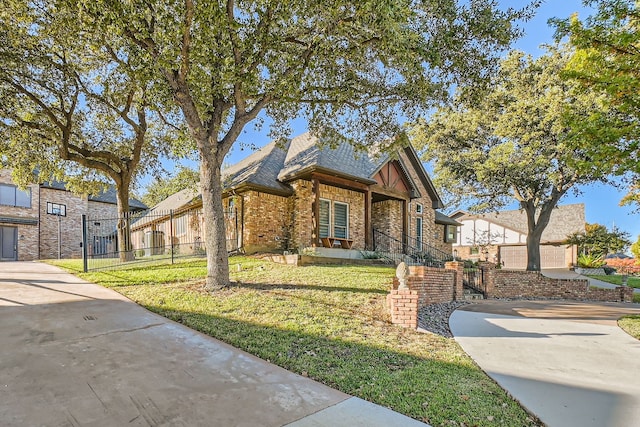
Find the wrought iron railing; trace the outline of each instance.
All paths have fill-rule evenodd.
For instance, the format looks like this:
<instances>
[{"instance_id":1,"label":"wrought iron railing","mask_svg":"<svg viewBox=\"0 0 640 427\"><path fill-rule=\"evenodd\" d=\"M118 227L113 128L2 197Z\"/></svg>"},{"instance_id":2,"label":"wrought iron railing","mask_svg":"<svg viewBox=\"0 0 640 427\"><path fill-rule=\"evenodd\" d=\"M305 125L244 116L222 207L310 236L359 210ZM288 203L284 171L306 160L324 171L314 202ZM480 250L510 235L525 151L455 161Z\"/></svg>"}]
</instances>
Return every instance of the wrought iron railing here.
<instances>
[{"instance_id":1,"label":"wrought iron railing","mask_svg":"<svg viewBox=\"0 0 640 427\"><path fill-rule=\"evenodd\" d=\"M463 283L464 287L472 290L478 293L481 293L486 299L486 284L484 278L484 272L485 272L483 268L464 268Z\"/></svg>"},{"instance_id":2,"label":"wrought iron railing","mask_svg":"<svg viewBox=\"0 0 640 427\"><path fill-rule=\"evenodd\" d=\"M372 250L385 257L393 260L398 263L403 261L410 265L423 265L431 267L444 268L445 262L452 261L454 256L438 249L407 235L403 235L403 240L396 239L388 234L373 228Z\"/></svg>"}]
</instances>

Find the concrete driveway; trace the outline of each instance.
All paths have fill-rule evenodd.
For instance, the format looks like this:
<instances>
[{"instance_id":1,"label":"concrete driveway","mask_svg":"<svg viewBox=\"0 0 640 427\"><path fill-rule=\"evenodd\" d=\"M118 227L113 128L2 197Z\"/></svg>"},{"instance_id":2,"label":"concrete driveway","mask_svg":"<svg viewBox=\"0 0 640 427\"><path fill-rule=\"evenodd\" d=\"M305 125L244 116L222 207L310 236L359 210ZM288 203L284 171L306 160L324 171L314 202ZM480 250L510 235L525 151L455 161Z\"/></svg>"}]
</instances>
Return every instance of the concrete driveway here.
<instances>
[{"instance_id":1,"label":"concrete driveway","mask_svg":"<svg viewBox=\"0 0 640 427\"><path fill-rule=\"evenodd\" d=\"M484 301L463 307L453 313L450 319L450 327L455 338L480 367L526 407L550 427L617 426L624 427L640 425L640 342L628 335L617 326L616 319L625 314L640 314L640 305L613 303L592 303L557 301Z\"/></svg>"},{"instance_id":2,"label":"concrete driveway","mask_svg":"<svg viewBox=\"0 0 640 427\"><path fill-rule=\"evenodd\" d=\"M83 281L52 266L38 263L15 262L0 264L0 425L5 426L266 426L423 426L426 425L387 409L347 395L278 367L143 309L115 292Z\"/></svg>"}]
</instances>

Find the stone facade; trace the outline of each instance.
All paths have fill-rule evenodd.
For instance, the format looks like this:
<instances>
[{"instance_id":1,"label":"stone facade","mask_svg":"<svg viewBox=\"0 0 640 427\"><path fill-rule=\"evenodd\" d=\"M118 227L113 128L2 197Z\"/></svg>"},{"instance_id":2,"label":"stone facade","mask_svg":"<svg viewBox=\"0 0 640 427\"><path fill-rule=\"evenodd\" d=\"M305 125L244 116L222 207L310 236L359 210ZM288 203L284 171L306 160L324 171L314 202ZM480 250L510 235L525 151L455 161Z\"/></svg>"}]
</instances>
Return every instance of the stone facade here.
<instances>
[{"instance_id":1,"label":"stone facade","mask_svg":"<svg viewBox=\"0 0 640 427\"><path fill-rule=\"evenodd\" d=\"M307 180L297 180L290 183L291 187L293 188L294 194L291 198L292 219L291 230L291 240L290 249L301 249L311 245L315 237L314 235L315 225L313 221L312 202L314 197L312 182Z\"/></svg>"}]
</instances>

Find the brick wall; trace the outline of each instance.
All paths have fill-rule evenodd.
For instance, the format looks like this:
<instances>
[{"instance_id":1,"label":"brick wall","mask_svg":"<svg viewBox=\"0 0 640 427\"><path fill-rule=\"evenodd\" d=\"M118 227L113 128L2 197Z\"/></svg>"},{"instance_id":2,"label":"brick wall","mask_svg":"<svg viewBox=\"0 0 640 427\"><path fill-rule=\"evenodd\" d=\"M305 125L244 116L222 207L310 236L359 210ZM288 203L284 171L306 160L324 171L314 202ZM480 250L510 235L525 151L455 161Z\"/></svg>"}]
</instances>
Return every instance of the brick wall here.
<instances>
[{"instance_id":1,"label":"brick wall","mask_svg":"<svg viewBox=\"0 0 640 427\"><path fill-rule=\"evenodd\" d=\"M403 228L402 203L404 202L397 200L387 200L383 201L372 203L372 207L371 220L373 228L389 235L397 240L402 240Z\"/></svg>"},{"instance_id":2,"label":"brick wall","mask_svg":"<svg viewBox=\"0 0 640 427\"><path fill-rule=\"evenodd\" d=\"M612 289L590 288L588 280L566 280L549 278L538 272L488 269L485 274L485 278L487 286L487 293L489 298L540 298L557 299L631 302L633 297L633 289L628 287L619 287Z\"/></svg>"},{"instance_id":3,"label":"brick wall","mask_svg":"<svg viewBox=\"0 0 640 427\"><path fill-rule=\"evenodd\" d=\"M296 180L290 184L294 191L294 195L291 198L292 219L291 240L291 247L297 249L301 249L312 245L314 228L312 207L313 193L313 187L311 182L306 180Z\"/></svg>"},{"instance_id":4,"label":"brick wall","mask_svg":"<svg viewBox=\"0 0 640 427\"><path fill-rule=\"evenodd\" d=\"M28 185L31 195L31 208L0 205L0 217L7 217L6 221L0 222L0 226L6 227L17 228L17 234L18 238L17 245L17 259L20 261L26 261L38 259L39 253L38 231L39 211L38 213L39 199L38 185ZM13 181L11 177L11 171L7 169L0 169L0 183L13 185ZM19 224L11 220L11 218L33 221L33 224Z\"/></svg>"},{"instance_id":5,"label":"brick wall","mask_svg":"<svg viewBox=\"0 0 640 427\"><path fill-rule=\"evenodd\" d=\"M407 279L407 284L410 289L418 292L418 308L431 304L453 301L456 296L456 270L436 268L421 266L409 266L410 274ZM397 277L393 280L393 289L397 289L399 284Z\"/></svg>"},{"instance_id":6,"label":"brick wall","mask_svg":"<svg viewBox=\"0 0 640 427\"><path fill-rule=\"evenodd\" d=\"M47 188L40 188L40 216L41 220L40 255L41 259L47 259L58 258L59 242L60 238L60 258L79 258L83 255L80 244L82 240L81 216L88 213L88 198L75 195L71 192ZM66 216L51 215L47 213L47 203L53 203L65 206ZM104 218L105 216L98 215L97 217ZM107 217L114 217L113 213ZM104 206L104 203L97 203Z\"/></svg>"},{"instance_id":7,"label":"brick wall","mask_svg":"<svg viewBox=\"0 0 640 427\"><path fill-rule=\"evenodd\" d=\"M255 191L252 190L242 194L244 209L243 245L247 253L253 253L263 251L268 251L281 250L285 239L287 237L287 228L290 223L289 210L289 203L286 197L279 196Z\"/></svg>"}]
</instances>

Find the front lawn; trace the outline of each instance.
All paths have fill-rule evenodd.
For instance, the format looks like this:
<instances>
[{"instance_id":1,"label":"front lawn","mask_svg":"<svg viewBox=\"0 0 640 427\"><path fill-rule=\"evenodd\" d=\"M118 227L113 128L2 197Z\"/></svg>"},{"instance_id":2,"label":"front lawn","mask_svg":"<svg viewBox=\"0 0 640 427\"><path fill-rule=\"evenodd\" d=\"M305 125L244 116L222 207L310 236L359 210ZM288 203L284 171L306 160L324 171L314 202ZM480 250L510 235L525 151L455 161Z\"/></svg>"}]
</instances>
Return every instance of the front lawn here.
<instances>
[{"instance_id":1,"label":"front lawn","mask_svg":"<svg viewBox=\"0 0 640 427\"><path fill-rule=\"evenodd\" d=\"M618 325L626 332L630 335L640 340L640 315L629 315L625 316L618 320Z\"/></svg>"},{"instance_id":2,"label":"front lawn","mask_svg":"<svg viewBox=\"0 0 640 427\"><path fill-rule=\"evenodd\" d=\"M113 272L79 273L81 262L73 260L54 261L50 263L66 268L86 280L112 288L146 308L299 374L307 376L344 392L384 406L435 426L493 426L497 425L518 426L538 425L537 421L478 368L453 339L405 329L390 324L385 301L395 269L388 267L354 266L325 266L291 267L247 257L230 258L231 279L237 283L228 289L212 293L203 291L203 278L206 273L205 261L149 268L135 267Z\"/></svg>"},{"instance_id":3,"label":"front lawn","mask_svg":"<svg viewBox=\"0 0 640 427\"><path fill-rule=\"evenodd\" d=\"M622 285L622 275L616 275L618 274L614 275L589 275L589 277L609 283L618 285ZM628 276L627 286L636 288L640 288L640 277Z\"/></svg>"}]
</instances>

